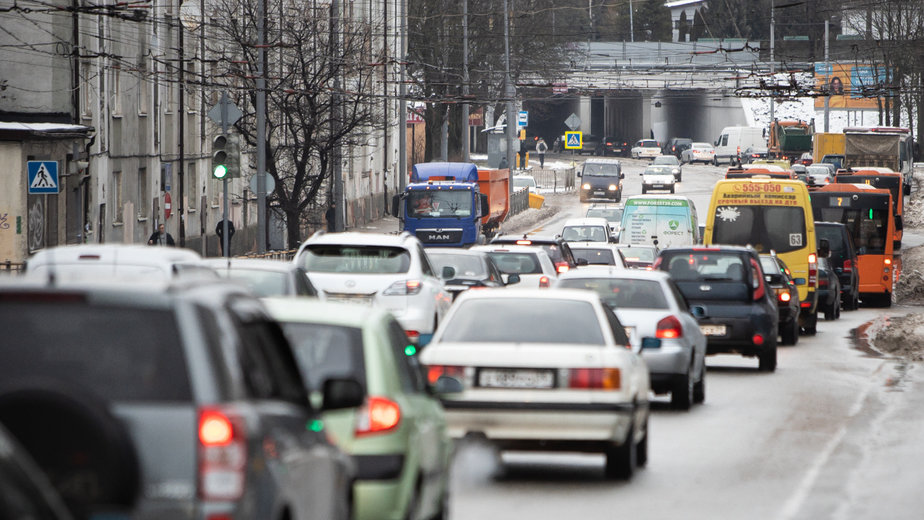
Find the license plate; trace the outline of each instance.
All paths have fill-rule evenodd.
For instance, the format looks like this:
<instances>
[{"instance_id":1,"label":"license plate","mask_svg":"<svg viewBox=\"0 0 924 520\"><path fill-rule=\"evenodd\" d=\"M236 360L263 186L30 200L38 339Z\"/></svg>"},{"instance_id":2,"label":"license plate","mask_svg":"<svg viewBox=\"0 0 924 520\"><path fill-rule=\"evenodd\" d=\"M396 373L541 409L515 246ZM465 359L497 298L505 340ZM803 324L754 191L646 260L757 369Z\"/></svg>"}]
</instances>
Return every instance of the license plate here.
<instances>
[{"instance_id":1,"label":"license plate","mask_svg":"<svg viewBox=\"0 0 924 520\"><path fill-rule=\"evenodd\" d=\"M552 370L510 369L480 369L478 376L478 386L482 387L505 388L532 388L545 389L554 387L554 374Z\"/></svg>"},{"instance_id":2,"label":"license plate","mask_svg":"<svg viewBox=\"0 0 924 520\"><path fill-rule=\"evenodd\" d=\"M724 336L726 333L726 325L700 325L701 332L707 336Z\"/></svg>"},{"instance_id":3,"label":"license plate","mask_svg":"<svg viewBox=\"0 0 924 520\"><path fill-rule=\"evenodd\" d=\"M597 195L605 195L605 192L603 191L595 191L594 194Z\"/></svg>"},{"instance_id":4,"label":"license plate","mask_svg":"<svg viewBox=\"0 0 924 520\"><path fill-rule=\"evenodd\" d=\"M654 188L662 188L665 186L662 184L655 184L651 186Z\"/></svg>"}]
</instances>

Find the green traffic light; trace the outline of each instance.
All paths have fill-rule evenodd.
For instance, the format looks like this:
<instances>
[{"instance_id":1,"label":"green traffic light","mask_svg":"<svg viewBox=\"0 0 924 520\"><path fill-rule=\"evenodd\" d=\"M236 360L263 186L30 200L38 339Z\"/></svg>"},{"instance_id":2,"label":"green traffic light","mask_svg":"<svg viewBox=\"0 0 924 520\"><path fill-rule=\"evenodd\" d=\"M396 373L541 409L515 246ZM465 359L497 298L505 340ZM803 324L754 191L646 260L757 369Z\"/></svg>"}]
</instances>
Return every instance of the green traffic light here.
<instances>
[{"instance_id":1,"label":"green traffic light","mask_svg":"<svg viewBox=\"0 0 924 520\"><path fill-rule=\"evenodd\" d=\"M223 179L227 174L227 167L224 165L218 165L214 168L213 175L214 177L218 179Z\"/></svg>"},{"instance_id":2,"label":"green traffic light","mask_svg":"<svg viewBox=\"0 0 924 520\"><path fill-rule=\"evenodd\" d=\"M405 349L405 352L406 356L412 356L416 354L417 350L415 346L413 345L407 345Z\"/></svg>"}]
</instances>

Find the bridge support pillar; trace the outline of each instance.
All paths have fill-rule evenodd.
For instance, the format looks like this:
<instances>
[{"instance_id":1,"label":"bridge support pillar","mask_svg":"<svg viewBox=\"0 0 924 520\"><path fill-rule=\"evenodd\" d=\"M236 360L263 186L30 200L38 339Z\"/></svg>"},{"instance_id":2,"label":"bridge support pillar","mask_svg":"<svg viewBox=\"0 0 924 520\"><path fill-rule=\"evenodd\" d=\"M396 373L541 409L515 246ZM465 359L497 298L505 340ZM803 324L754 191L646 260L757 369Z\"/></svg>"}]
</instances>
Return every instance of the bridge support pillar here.
<instances>
[{"instance_id":1,"label":"bridge support pillar","mask_svg":"<svg viewBox=\"0 0 924 520\"><path fill-rule=\"evenodd\" d=\"M590 96L581 96L579 102L578 115L581 121L581 132L585 134L590 134L592 131L592 111L591 107L592 105Z\"/></svg>"}]
</instances>

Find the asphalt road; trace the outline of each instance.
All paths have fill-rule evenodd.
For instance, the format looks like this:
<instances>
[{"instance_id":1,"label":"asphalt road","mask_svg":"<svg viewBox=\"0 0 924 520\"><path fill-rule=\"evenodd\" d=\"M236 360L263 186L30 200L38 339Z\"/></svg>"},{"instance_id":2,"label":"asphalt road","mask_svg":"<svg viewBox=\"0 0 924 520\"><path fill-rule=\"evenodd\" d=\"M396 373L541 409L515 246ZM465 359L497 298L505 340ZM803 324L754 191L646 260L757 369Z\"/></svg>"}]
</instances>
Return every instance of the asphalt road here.
<instances>
[{"instance_id":1,"label":"asphalt road","mask_svg":"<svg viewBox=\"0 0 924 520\"><path fill-rule=\"evenodd\" d=\"M918 445L924 437L924 376L919 366L880 356L858 337L872 320L913 310L896 306L890 309L862 309L842 312L840 321L819 321L816 337L802 336L796 346L780 348L776 373L758 373L756 359L731 355L709 356L705 403L685 413L670 410L667 396L655 396L650 428L649 463L629 482L614 482L603 479L603 456L553 453L505 453L499 459L489 447L472 441L458 444L452 481L451 519L464 519L688 519L920 519L924 513L924 450ZM702 222L713 184L725 168L686 165L677 193L692 197ZM543 232L557 232L566 218L581 216L588 205L579 203L575 194L573 203L541 226ZM647 161L625 160L625 195L640 193L640 173ZM906 246L924 243L920 230L906 230Z\"/></svg>"}]
</instances>

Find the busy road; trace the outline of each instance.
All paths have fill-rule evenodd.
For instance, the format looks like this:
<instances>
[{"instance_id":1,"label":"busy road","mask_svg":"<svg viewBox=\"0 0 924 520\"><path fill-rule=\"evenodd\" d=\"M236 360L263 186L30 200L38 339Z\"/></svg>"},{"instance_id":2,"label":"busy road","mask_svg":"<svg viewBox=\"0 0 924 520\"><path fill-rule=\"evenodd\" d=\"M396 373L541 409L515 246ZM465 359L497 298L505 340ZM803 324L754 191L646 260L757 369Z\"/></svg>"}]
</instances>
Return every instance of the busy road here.
<instances>
[{"instance_id":1,"label":"busy road","mask_svg":"<svg viewBox=\"0 0 924 520\"><path fill-rule=\"evenodd\" d=\"M798 519L833 518L917 518L924 498L914 489L924 476L924 454L908 441L921 435L924 422L923 397L913 391L923 378L917 367L880 356L865 340L865 328L884 315L902 314L913 310L896 306L890 309L866 308L842 313L839 321L819 321L817 336L802 336L796 346L780 347L776 373L758 373L756 360L733 355L708 356L708 380L705 404L688 412L671 411L667 398L654 397L648 466L627 483L615 483L602 478L603 457L592 455L505 453L499 460L484 442L462 442L456 455L452 483L454 518L647 518L713 519L717 518ZM676 192L694 199L702 223L714 183L723 177L725 168L708 165L686 165ZM565 219L583 215L590 203L578 203L576 196L558 215L536 228L536 233L558 231ZM640 174L648 161L623 158L625 176L624 195L640 194ZM922 243L917 230L910 230L905 248Z\"/></svg>"}]
</instances>

